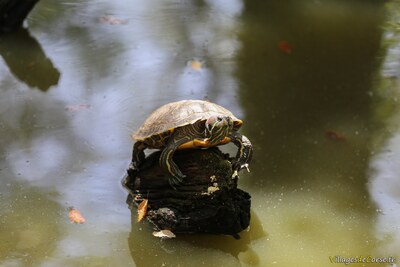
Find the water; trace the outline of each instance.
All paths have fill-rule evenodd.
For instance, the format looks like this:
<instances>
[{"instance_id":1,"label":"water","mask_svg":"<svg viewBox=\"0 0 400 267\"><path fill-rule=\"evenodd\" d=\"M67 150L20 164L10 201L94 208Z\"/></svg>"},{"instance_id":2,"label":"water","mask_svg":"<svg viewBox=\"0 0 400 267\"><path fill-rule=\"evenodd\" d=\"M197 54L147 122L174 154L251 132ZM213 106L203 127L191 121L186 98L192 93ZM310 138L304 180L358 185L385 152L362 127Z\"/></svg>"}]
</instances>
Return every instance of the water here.
<instances>
[{"instance_id":1,"label":"water","mask_svg":"<svg viewBox=\"0 0 400 267\"><path fill-rule=\"evenodd\" d=\"M44 1L39 2L26 21L27 30L0 39L0 224L0 266L326 266L340 257L400 257L399 175L398 78L397 33L389 22L395 18L396 1L391 8L378 1L305 0L301 1L158 1ZM173 240L160 240L152 236L151 225L136 222L125 202L128 193L120 184L130 161L133 142L129 136L152 110L163 104L183 99L208 99L228 108L245 122L242 131L254 144L254 158L250 173L241 175L240 187L252 194L252 219L250 229L242 233L240 241L228 236L186 235ZM69 223L68 206L79 208L87 222L81 225ZM357 266L388 266L384 264L366 263Z\"/></svg>"}]
</instances>

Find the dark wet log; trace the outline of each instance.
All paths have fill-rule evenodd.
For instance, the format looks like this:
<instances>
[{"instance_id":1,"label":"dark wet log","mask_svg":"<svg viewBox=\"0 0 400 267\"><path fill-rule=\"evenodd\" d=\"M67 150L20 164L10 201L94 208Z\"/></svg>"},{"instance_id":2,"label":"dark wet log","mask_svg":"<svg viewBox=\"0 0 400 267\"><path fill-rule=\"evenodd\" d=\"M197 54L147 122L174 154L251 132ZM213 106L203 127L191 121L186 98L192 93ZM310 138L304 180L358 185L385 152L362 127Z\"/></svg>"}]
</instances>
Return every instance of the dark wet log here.
<instances>
[{"instance_id":1,"label":"dark wet log","mask_svg":"<svg viewBox=\"0 0 400 267\"><path fill-rule=\"evenodd\" d=\"M227 154L223 154L217 147L204 150L191 150L177 151L174 156L174 160L186 177L183 184L175 189L170 186L167 175L159 166L158 161L160 152L155 152L147 158L139 172L131 166L128 170L128 175L124 182L130 193L127 202L132 206L136 206L144 199L149 199L148 210L146 218L155 225L157 230L168 229L175 233L200 233L223 234L236 236L240 232L249 226L250 218L250 195L246 192L237 188L238 177L232 177L232 168Z\"/></svg>"},{"instance_id":2,"label":"dark wet log","mask_svg":"<svg viewBox=\"0 0 400 267\"><path fill-rule=\"evenodd\" d=\"M24 20L37 2L39 0L0 0L0 32L10 32L15 30L21 27Z\"/></svg>"}]
</instances>

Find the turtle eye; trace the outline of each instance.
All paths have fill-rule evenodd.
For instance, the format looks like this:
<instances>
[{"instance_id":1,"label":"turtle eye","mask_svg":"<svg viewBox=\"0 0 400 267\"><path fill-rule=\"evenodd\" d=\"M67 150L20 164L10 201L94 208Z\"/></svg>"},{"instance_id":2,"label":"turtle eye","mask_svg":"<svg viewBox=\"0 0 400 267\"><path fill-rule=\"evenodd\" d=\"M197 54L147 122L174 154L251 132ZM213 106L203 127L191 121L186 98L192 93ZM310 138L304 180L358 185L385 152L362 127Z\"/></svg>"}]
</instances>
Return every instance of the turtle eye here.
<instances>
[{"instance_id":1,"label":"turtle eye","mask_svg":"<svg viewBox=\"0 0 400 267\"><path fill-rule=\"evenodd\" d=\"M222 117L218 116L217 119L218 122L221 122L222 121Z\"/></svg>"}]
</instances>

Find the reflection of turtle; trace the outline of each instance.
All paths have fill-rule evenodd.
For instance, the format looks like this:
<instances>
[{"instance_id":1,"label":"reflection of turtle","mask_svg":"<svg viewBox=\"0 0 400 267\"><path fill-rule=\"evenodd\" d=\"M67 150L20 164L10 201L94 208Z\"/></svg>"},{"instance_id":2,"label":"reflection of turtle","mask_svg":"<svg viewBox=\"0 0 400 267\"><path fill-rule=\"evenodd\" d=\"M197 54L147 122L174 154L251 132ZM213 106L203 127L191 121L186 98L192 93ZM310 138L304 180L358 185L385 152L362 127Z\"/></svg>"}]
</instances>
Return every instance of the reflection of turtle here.
<instances>
[{"instance_id":1,"label":"reflection of turtle","mask_svg":"<svg viewBox=\"0 0 400 267\"><path fill-rule=\"evenodd\" d=\"M159 149L163 149L159 160L161 167L167 171L172 175L169 180L171 185L179 185L185 177L174 162L172 157L176 149L210 147L227 143L231 141L239 148L235 159L233 163L233 168L236 172L243 168L246 168L252 154L252 147L248 138L236 132L242 126L242 121L237 118L228 110L220 106L210 102L198 100L184 100L182 101L170 103L160 107L150 115L139 129L139 130L131 136L137 141L134 146L132 162L136 168L140 168L140 165L145 159L144 149L148 148Z\"/></svg>"}]
</instances>

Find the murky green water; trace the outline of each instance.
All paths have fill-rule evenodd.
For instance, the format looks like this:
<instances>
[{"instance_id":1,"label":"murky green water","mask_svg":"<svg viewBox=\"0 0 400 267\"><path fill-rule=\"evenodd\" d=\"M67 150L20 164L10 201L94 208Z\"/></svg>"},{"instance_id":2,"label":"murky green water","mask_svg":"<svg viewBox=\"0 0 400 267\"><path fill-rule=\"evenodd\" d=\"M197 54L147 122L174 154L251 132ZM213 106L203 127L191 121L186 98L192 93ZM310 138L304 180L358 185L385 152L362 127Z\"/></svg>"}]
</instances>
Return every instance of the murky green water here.
<instances>
[{"instance_id":1,"label":"murky green water","mask_svg":"<svg viewBox=\"0 0 400 267\"><path fill-rule=\"evenodd\" d=\"M380 1L303 0L299 1L125 1L59 1L41 0L25 22L27 29L10 36L0 36L0 230L0 266L330 266L336 257L395 257L398 265L400 257L399 130L397 103L399 70L396 33L385 28L388 20L396 20L396 15ZM208 99L228 108L246 121L242 131L252 140L255 150L251 173L242 175L240 185L252 195L252 225L237 241L231 237L202 235L180 236L173 240L160 240L152 236L151 225L136 222L125 202L127 194L120 182L130 161L132 142L130 135L151 111L162 104L182 99ZM78 208L86 219L85 225L71 224L68 217L68 206ZM356 266L387 266L373 263Z\"/></svg>"}]
</instances>

